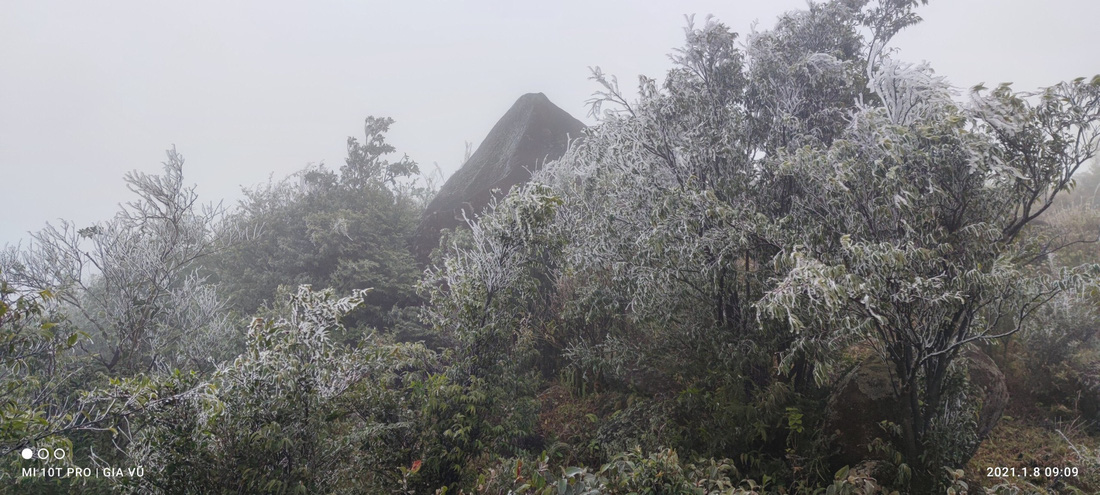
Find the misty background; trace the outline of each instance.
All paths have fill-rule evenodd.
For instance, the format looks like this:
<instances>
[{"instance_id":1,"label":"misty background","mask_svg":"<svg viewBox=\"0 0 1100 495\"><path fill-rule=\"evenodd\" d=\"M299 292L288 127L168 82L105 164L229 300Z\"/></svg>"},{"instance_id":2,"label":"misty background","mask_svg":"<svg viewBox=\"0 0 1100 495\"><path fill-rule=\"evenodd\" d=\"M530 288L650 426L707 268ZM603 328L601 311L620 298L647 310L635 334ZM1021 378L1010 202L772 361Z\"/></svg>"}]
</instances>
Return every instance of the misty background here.
<instances>
[{"instance_id":1,"label":"misty background","mask_svg":"<svg viewBox=\"0 0 1100 495\"><path fill-rule=\"evenodd\" d=\"M805 1L692 1L668 2L560 2L553 5L504 2L322 2L318 3L202 2L153 4L145 2L6 2L0 21L0 194L11 207L0 216L0 245L16 242L60 217L85 225L112 216L120 199L130 199L121 175L134 169L157 174L166 149L174 144L186 158L185 180L197 184L203 200L235 203L245 186L284 176L312 162L338 168L344 162L347 136L362 137L362 121L368 114L396 119L387 139L421 165L422 172L448 176L460 167L466 141L476 146L520 94L540 91L572 115L590 124L585 103L597 86L587 79L591 65L618 76L624 89L633 89L638 73L660 79L671 64L664 55L683 39L684 14L696 13L698 24L710 12L736 32L747 33L757 19L766 27L783 11L805 7ZM925 21L902 32L893 42L907 61L931 60L935 70L959 88L1010 81L1021 91L1100 72L1100 58L1095 49L1100 3L1086 0L1036 2L993 0L940 1L918 10Z\"/></svg>"}]
</instances>

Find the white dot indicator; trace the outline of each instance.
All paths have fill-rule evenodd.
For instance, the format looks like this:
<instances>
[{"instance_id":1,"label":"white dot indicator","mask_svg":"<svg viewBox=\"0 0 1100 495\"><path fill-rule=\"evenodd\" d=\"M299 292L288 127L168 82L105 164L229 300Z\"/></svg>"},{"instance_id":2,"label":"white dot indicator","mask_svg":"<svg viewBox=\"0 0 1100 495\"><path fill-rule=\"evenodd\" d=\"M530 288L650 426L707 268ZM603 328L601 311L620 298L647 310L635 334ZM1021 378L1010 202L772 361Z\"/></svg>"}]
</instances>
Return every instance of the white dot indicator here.
<instances>
[{"instance_id":1,"label":"white dot indicator","mask_svg":"<svg viewBox=\"0 0 1100 495\"><path fill-rule=\"evenodd\" d=\"M33 450L29 448L26 448L22 450L21 454L23 458L28 460L32 458L34 454Z\"/></svg>"}]
</instances>

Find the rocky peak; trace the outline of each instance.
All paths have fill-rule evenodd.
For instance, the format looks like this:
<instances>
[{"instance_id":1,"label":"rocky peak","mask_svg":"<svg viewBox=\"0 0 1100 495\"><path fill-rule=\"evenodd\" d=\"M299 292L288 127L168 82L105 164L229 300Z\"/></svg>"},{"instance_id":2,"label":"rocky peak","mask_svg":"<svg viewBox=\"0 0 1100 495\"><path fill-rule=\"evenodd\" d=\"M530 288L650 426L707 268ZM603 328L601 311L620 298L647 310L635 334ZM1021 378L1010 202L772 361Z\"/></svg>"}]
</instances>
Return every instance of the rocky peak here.
<instances>
[{"instance_id":1,"label":"rocky peak","mask_svg":"<svg viewBox=\"0 0 1100 495\"><path fill-rule=\"evenodd\" d=\"M413 244L418 259L425 262L430 253L438 244L441 230L461 225L463 212L470 216L482 211L494 195L504 195L515 185L529 181L532 172L541 168L543 164L561 157L566 150L569 140L580 137L585 125L554 104L542 92L522 95L495 125L466 163L446 181L424 212Z\"/></svg>"}]
</instances>

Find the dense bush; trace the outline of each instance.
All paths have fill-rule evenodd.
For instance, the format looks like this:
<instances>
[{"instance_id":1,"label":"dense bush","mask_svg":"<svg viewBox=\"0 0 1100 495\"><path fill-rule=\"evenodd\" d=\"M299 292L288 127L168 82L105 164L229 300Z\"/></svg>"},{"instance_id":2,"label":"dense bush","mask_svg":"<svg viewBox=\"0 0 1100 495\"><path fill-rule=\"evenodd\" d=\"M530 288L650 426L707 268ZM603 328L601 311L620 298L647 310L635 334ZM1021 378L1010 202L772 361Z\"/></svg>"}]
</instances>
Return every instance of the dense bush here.
<instances>
[{"instance_id":1,"label":"dense bush","mask_svg":"<svg viewBox=\"0 0 1100 495\"><path fill-rule=\"evenodd\" d=\"M242 316L251 315L265 303L274 304L280 284L292 289L301 284L332 288L345 292L371 287L362 307L352 315L351 326L388 327L395 323L388 318L391 308L410 305L416 301L414 286L420 273L408 246L420 214L432 191L417 184L418 165L406 156L394 162L386 158L396 150L384 140L393 119L367 117L364 141L349 137L347 142L348 158L338 172L319 166L307 168L283 180L245 191L246 198L226 223L226 228L251 233L251 239L228 247L205 264L206 271L228 297L232 309Z\"/></svg>"},{"instance_id":2,"label":"dense bush","mask_svg":"<svg viewBox=\"0 0 1100 495\"><path fill-rule=\"evenodd\" d=\"M362 303L363 292L337 299L330 290L315 293L303 286L286 304L279 319L255 319L250 326L246 351L233 361L220 366L207 380L179 372L166 376L125 380L97 393L103 397L116 397L136 404L138 422L125 447L129 460L148 467L145 478L121 480L122 488L136 492L154 490L172 493L362 493L363 487L388 488L401 480L398 466L409 465L423 422L418 420L418 386L435 363L435 355L418 345L388 344L379 339L368 339L355 352L329 337L341 327L340 318Z\"/></svg>"}]
</instances>

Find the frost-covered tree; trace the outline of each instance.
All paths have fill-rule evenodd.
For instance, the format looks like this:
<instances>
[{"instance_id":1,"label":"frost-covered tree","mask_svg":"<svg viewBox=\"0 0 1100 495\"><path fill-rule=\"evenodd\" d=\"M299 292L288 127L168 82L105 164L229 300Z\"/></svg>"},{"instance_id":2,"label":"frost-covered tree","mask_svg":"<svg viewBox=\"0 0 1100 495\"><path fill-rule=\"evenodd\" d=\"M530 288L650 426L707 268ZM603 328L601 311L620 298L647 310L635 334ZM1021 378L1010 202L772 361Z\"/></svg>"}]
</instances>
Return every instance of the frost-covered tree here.
<instances>
[{"instance_id":1,"label":"frost-covered tree","mask_svg":"<svg viewBox=\"0 0 1100 495\"><path fill-rule=\"evenodd\" d=\"M490 213L469 221L469 229L452 240L452 252L441 266L430 268L420 288L430 297L429 316L459 347L462 365L468 373L485 377L509 369L525 350L530 351L532 329L539 324L536 312L546 306L552 294L552 279L560 237L553 228L555 209L561 201L536 185L518 192L490 205Z\"/></svg>"},{"instance_id":2,"label":"frost-covered tree","mask_svg":"<svg viewBox=\"0 0 1100 495\"><path fill-rule=\"evenodd\" d=\"M847 129L827 148L797 150L785 159L782 172L796 182L801 193L794 200L789 222L802 238L787 245L775 262L785 275L762 302L769 315L787 322L803 344L812 343L835 349L836 343L857 337L870 344L893 368L892 384L899 403L903 450L911 464L921 458L931 466L962 464L968 457L939 452L931 438L957 427L949 423L958 406L949 402L948 379L965 345L1013 335L1048 301L1067 291L1078 291L1095 281L1095 266L1049 272L1035 269L1030 263L1042 256L1042 247L1027 241L1021 234L1072 185L1075 174L1094 156L1100 143L1100 77L1063 83L1032 94L1019 94L1004 85L987 94L981 87L972 89L969 104L956 103L948 86L925 66L912 66L884 58L877 62L869 85L879 101L865 104L850 115Z\"/></svg>"},{"instance_id":3,"label":"frost-covered tree","mask_svg":"<svg viewBox=\"0 0 1100 495\"><path fill-rule=\"evenodd\" d=\"M533 337L545 370L561 374L579 390L612 390L644 397L605 429L609 449L636 441L648 446L676 444L710 455L759 454L764 444L787 432L775 431L798 389L812 385L812 366L801 361L790 380L777 380L772 356L787 349L794 339L777 323L758 324L756 304L778 274L770 262L788 237L783 222L795 190L789 177L778 173L778 155L801 146L824 146L844 130L846 113L854 107L864 85L858 7L836 2L786 16L775 31L755 33L742 51L735 34L713 19L686 28L686 45L671 56L675 65L663 83L641 77L638 101L627 101L614 78L594 69L593 78L604 88L591 103L599 122L557 162L548 164L508 200L543 196L556 205L550 213L549 238L509 236L506 243L457 244L441 268L452 296L469 287L485 288L476 299L459 299L489 314L488 320L461 318L476 348L499 346L518 335ZM485 305L489 289L507 273L509 290L539 287L539 297L492 300L492 309ZM474 232L510 222L515 212L507 208L489 212L470 227ZM517 259L502 254L533 252L552 243L553 247L518 264L488 262ZM807 138L782 138L769 127L787 127ZM484 331L488 323L507 322L506 333ZM648 431L633 431L641 423Z\"/></svg>"},{"instance_id":4,"label":"frost-covered tree","mask_svg":"<svg viewBox=\"0 0 1100 495\"><path fill-rule=\"evenodd\" d=\"M434 330L453 346L452 363L445 374L449 403L434 405L430 414L441 424L429 446L448 464L434 470L442 472L439 477L451 484L469 476L461 470L470 460L486 455L510 455L535 449L541 444L535 434L537 415L538 339L553 322L553 304L562 236L553 221L561 200L538 186L521 189L490 205L490 212L469 221L469 228L444 238L443 244L451 247L441 266L429 267L419 289L431 300L424 313Z\"/></svg>"},{"instance_id":5,"label":"frost-covered tree","mask_svg":"<svg viewBox=\"0 0 1100 495\"><path fill-rule=\"evenodd\" d=\"M620 303L643 321L660 321L662 329L690 328L705 339L684 339L679 333L650 335L672 346L699 346L683 348L688 356L710 348L719 360L748 354L742 346L760 346L753 306L770 274L766 261L778 250L777 219L783 215L793 190L788 180L775 174L768 159L785 148L826 142L843 129L843 117L860 91L862 62L859 51L858 10L836 2L785 15L773 31L753 33L744 52L735 47L737 35L711 18L700 29L689 23L686 46L672 56L676 65L660 88L654 80L642 78L639 102L623 101L615 84L597 71L594 77L606 87L601 101L619 104L621 111L604 114L601 124L564 158L535 178L563 191L571 234L579 273L610 271L626 291ZM767 372L759 371L761 385ZM640 358L641 363L660 361ZM635 343L651 341L631 338Z\"/></svg>"},{"instance_id":6,"label":"frost-covered tree","mask_svg":"<svg viewBox=\"0 0 1100 495\"><path fill-rule=\"evenodd\" d=\"M224 211L219 205L200 205L195 187L184 184L183 158L174 148L168 151L162 176L134 171L125 176L127 187L139 198L124 205L113 219L82 228L64 220L33 234L28 246L9 248L0 261L12 285L37 290L53 290L69 321L90 337L75 345L102 370L116 374L130 374L178 366L208 366L231 350L218 348L233 340L221 311L225 301L195 272L199 262L236 234L216 228Z\"/></svg>"},{"instance_id":7,"label":"frost-covered tree","mask_svg":"<svg viewBox=\"0 0 1100 495\"><path fill-rule=\"evenodd\" d=\"M222 287L231 307L243 315L249 315L266 303L274 303L279 285L294 287L301 284L335 288L343 292L370 287L374 288L361 308L352 317L354 325L387 326L389 312L395 306L407 306L417 300L413 288L420 272L407 246L431 191L415 182L418 166L406 156L396 161L389 157L396 150L384 139L393 119L368 117L364 123L364 139L348 137L346 162L338 172L320 166L307 168L286 179L245 191L245 199L226 224L234 228L259 231L257 236L219 254L205 264L212 279Z\"/></svg>"}]
</instances>

